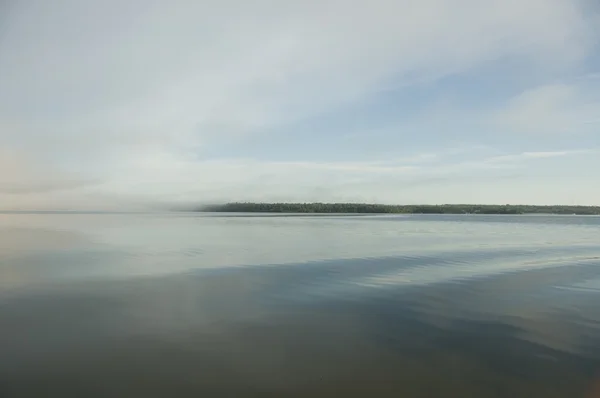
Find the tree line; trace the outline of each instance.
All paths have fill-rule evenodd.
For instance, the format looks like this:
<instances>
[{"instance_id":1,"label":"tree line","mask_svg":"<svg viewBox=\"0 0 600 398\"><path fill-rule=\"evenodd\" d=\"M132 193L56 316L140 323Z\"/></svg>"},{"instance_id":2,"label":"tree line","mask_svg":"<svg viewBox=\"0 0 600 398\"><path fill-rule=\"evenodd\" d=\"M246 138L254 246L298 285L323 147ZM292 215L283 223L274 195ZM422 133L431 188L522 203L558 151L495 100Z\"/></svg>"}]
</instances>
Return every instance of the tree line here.
<instances>
[{"instance_id":1,"label":"tree line","mask_svg":"<svg viewBox=\"0 0 600 398\"><path fill-rule=\"evenodd\" d=\"M426 205L393 205L358 203L267 203L233 202L231 203L205 206L196 210L207 212L237 212L260 213L340 213L353 214L357 213L364 214L516 214L536 214L585 215L600 215L600 206L575 206L553 205L546 206L528 205L483 205L461 204Z\"/></svg>"}]
</instances>

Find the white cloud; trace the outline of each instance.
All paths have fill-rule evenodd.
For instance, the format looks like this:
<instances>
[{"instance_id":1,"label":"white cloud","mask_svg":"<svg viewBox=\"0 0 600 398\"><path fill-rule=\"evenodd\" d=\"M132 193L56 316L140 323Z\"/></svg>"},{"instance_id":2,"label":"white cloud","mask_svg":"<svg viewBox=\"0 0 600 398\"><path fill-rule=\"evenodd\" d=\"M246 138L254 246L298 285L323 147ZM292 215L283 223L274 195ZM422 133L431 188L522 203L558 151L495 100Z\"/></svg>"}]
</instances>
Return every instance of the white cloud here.
<instances>
[{"instance_id":1,"label":"white cloud","mask_svg":"<svg viewBox=\"0 0 600 398\"><path fill-rule=\"evenodd\" d=\"M199 161L176 158L166 152L132 160L135 164L127 174L111 176L104 184L89 188L87 192L91 198L94 192L111 192L124 199L124 203L167 204L194 204L236 200L297 201L320 201L424 202L435 203L457 200L463 202L466 194L475 199L479 197L471 193L487 187L480 197L489 203L497 202L490 193L499 191L492 185L506 186L507 182L523 184L522 179L536 166L535 162L558 159L584 154L595 156L593 151L573 150L561 152L529 152L484 157L478 152L468 154L464 160L452 161L439 154L436 162L423 162L407 159L383 161L379 160L356 162L303 162L269 161L254 159L230 159ZM508 190L499 196L503 202L519 202L518 196L533 189L537 185L529 183L526 189L518 191ZM553 184L558 194L553 196L559 203L565 195L560 186ZM537 182L543 184L553 180L546 175ZM437 190L438 194L427 196L421 192L431 193ZM539 196L536 201L546 201L547 197Z\"/></svg>"},{"instance_id":2,"label":"white cloud","mask_svg":"<svg viewBox=\"0 0 600 398\"><path fill-rule=\"evenodd\" d=\"M71 0L37 1L16 4L5 21L0 45L0 143L5 152L19 159L21 171L1 178L13 194L2 198L6 205L61 203L90 205L90 198L119 197L134 200L199 200L260 189L270 180L270 190L281 196L310 189L323 193L322 187L341 181L379 181L379 173L394 178L421 170L423 165L342 163L199 162L194 155L215 134L233 140L241 134L258 134L365 99L388 88L431 82L453 73L464 73L492 61L517 58L526 66L554 72L576 68L594 46L596 37L590 33L592 21L579 1L545 0L482 1L478 0L272 1L211 0L198 2L178 1L174 3L142 0L92 2ZM575 123L592 122L596 103L582 101L580 92L573 87L556 85L524 93L494 117L497 122L516 130L570 130ZM59 187L71 189L42 197L23 196L30 192L53 191ZM70 174L95 185L76 186Z\"/></svg>"},{"instance_id":3,"label":"white cloud","mask_svg":"<svg viewBox=\"0 0 600 398\"><path fill-rule=\"evenodd\" d=\"M355 2L287 2L261 1L249 3L235 1L168 4L142 1L91 3L68 1L24 7L15 13L5 41L14 45L4 50L3 69L9 71L4 82L15 106L22 106L21 112L34 111L26 103L54 109L51 116L65 128L73 126L79 131L100 125L99 130L140 131L146 134L156 130L186 131L197 126L228 125L232 128L254 127L363 96L366 92L377 89L390 77L404 81L429 75L437 76L469 68L493 58L525 53L534 60L545 60L550 56L554 63L572 62L581 56L588 44L581 38L586 24L576 2L539 0L494 2L467 0L444 1L440 0Z\"/></svg>"},{"instance_id":4,"label":"white cloud","mask_svg":"<svg viewBox=\"0 0 600 398\"><path fill-rule=\"evenodd\" d=\"M513 98L504 109L497 111L494 115L495 121L501 126L514 132L547 134L552 133L575 134L588 131L589 129L596 128L600 122L600 97L596 92L594 96L586 92L589 88L589 81L587 87L577 84L553 84L534 88L526 91Z\"/></svg>"},{"instance_id":5,"label":"white cloud","mask_svg":"<svg viewBox=\"0 0 600 398\"><path fill-rule=\"evenodd\" d=\"M569 156L590 154L591 153L598 153L598 150L588 149L580 149L576 150L554 151L547 151L525 152L517 154L493 156L485 159L484 162L489 163L518 163L531 160L552 158Z\"/></svg>"},{"instance_id":6,"label":"white cloud","mask_svg":"<svg viewBox=\"0 0 600 398\"><path fill-rule=\"evenodd\" d=\"M78 190L57 190L41 197L37 194L20 196L18 208L95 208L108 209L131 208L160 208L160 206L193 205L235 200L282 201L359 201L386 203L435 203L458 202L497 203L591 203L600 193L597 187L576 178L557 184L554 172L537 175L534 181L526 177L534 170L544 170L544 166L537 167L537 162L558 161L585 154L595 157L592 151L574 150L567 152L529 152L483 157L478 153L470 153L461 161L450 161L441 154L436 162L412 163L389 161L337 162L304 162L264 161L253 159L230 159L206 161L183 160L166 153L137 158L127 173L113 175L104 182L87 186ZM562 163L555 163L553 167L561 167Z\"/></svg>"}]
</instances>

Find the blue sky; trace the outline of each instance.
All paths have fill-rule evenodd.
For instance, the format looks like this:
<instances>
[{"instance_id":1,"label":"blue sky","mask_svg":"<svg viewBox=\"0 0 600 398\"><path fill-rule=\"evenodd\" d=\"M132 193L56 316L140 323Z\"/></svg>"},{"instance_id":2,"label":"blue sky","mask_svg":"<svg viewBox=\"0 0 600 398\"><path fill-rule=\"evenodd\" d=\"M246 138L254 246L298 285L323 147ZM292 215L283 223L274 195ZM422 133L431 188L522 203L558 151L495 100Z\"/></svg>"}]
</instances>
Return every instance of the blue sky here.
<instances>
[{"instance_id":1,"label":"blue sky","mask_svg":"<svg viewBox=\"0 0 600 398\"><path fill-rule=\"evenodd\" d=\"M192 203L247 200L278 201L365 201L383 203L484 203L600 204L600 7L593 1L533 0L457 0L285 1L263 0L157 1L134 0L116 1L34 0L2 4L0 40L0 203L2 209L87 209L142 208Z\"/></svg>"}]
</instances>

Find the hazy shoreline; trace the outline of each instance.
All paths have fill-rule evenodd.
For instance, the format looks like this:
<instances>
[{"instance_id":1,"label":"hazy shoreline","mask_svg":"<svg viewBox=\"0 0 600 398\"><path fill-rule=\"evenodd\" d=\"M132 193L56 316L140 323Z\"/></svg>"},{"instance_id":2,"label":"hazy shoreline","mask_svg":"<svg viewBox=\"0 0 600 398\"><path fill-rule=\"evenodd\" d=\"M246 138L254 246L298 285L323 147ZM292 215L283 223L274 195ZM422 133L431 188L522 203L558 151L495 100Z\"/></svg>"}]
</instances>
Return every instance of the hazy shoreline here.
<instances>
[{"instance_id":1,"label":"hazy shoreline","mask_svg":"<svg viewBox=\"0 0 600 398\"><path fill-rule=\"evenodd\" d=\"M339 214L481 214L492 215L496 214L519 215L529 215L533 214L546 215L600 215L600 206L537 205L488 205L466 204L422 205L391 205L360 203L265 203L243 202L231 202L231 203L203 206L193 210L198 212L251 213Z\"/></svg>"}]
</instances>

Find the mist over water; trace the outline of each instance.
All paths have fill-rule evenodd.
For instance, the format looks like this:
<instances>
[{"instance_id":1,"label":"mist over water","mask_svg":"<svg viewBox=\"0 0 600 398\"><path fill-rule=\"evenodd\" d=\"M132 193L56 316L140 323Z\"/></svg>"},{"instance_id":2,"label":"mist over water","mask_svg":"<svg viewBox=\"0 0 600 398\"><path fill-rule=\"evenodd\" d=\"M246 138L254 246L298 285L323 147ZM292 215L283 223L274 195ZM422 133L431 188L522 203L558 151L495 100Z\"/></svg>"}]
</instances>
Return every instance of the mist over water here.
<instances>
[{"instance_id":1,"label":"mist over water","mask_svg":"<svg viewBox=\"0 0 600 398\"><path fill-rule=\"evenodd\" d=\"M0 397L196 397L201 396L272 397L291 396L400 397L588 397L600 364L600 217L540 216L278 216L182 213L144 214L11 214L0 214Z\"/></svg>"}]
</instances>

